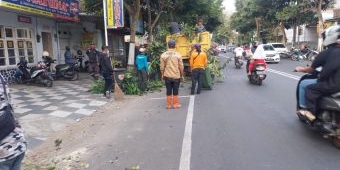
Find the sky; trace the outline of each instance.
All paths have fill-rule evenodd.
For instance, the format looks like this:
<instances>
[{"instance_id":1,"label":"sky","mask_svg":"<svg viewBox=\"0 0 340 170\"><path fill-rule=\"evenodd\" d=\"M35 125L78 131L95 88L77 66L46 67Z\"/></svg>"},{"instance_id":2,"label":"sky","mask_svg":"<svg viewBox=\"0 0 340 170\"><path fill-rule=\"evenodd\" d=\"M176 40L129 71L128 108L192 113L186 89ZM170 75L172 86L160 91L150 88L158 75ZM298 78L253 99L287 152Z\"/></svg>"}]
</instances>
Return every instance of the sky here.
<instances>
[{"instance_id":1,"label":"sky","mask_svg":"<svg viewBox=\"0 0 340 170\"><path fill-rule=\"evenodd\" d=\"M223 6L224 6L227 13L229 14L235 12L235 8L234 3L235 5L235 0L223 0Z\"/></svg>"}]
</instances>

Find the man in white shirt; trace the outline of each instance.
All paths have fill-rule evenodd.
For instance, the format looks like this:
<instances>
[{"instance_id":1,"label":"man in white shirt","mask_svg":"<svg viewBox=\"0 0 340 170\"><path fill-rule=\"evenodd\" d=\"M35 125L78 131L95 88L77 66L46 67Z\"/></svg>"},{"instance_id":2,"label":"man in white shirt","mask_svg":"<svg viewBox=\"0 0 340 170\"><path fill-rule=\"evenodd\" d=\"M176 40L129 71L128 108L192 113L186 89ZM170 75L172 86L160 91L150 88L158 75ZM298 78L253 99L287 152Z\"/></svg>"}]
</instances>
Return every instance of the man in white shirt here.
<instances>
[{"instance_id":1,"label":"man in white shirt","mask_svg":"<svg viewBox=\"0 0 340 170\"><path fill-rule=\"evenodd\" d=\"M235 52L236 57L242 57L242 55L244 51L242 47L241 48L240 44L238 44L238 47L234 49L234 54Z\"/></svg>"}]
</instances>

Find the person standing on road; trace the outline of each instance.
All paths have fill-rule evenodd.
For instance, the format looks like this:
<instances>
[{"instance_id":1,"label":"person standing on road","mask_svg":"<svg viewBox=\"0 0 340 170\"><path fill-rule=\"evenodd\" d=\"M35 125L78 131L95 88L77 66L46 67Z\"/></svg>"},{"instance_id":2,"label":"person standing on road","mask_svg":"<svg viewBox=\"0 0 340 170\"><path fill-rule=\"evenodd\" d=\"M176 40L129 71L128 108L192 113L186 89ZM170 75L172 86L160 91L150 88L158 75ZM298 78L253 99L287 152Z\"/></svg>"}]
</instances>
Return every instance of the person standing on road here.
<instances>
[{"instance_id":1,"label":"person standing on road","mask_svg":"<svg viewBox=\"0 0 340 170\"><path fill-rule=\"evenodd\" d=\"M108 46L102 46L102 53L100 53L101 63L102 69L101 71L105 81L104 91L104 95L106 98L110 98L110 94L113 88L113 69L110 57L109 56L109 50Z\"/></svg>"},{"instance_id":2,"label":"person standing on road","mask_svg":"<svg viewBox=\"0 0 340 170\"><path fill-rule=\"evenodd\" d=\"M9 90L2 76L0 74L0 107L1 105L0 112L0 166L0 170L20 170L21 164L24 157L27 149L27 145L25 137L22 129L18 122L14 117L9 94Z\"/></svg>"},{"instance_id":3,"label":"person standing on road","mask_svg":"<svg viewBox=\"0 0 340 170\"><path fill-rule=\"evenodd\" d=\"M181 56L175 49L176 44L175 40L171 39L168 43L168 50L161 55L160 60L160 67L162 79L165 81L166 89L166 93L167 97L166 102L166 106L167 110L172 108L171 104L173 101L173 108L177 108L181 107L180 102L179 104L178 93L181 79L182 81L183 79L183 64Z\"/></svg>"},{"instance_id":4,"label":"person standing on road","mask_svg":"<svg viewBox=\"0 0 340 170\"><path fill-rule=\"evenodd\" d=\"M91 76L98 76L99 72L99 66L100 60L99 56L100 52L96 49L96 47L94 43L91 43L90 47L86 52L87 56L88 54L89 60L89 72Z\"/></svg>"},{"instance_id":5,"label":"person standing on road","mask_svg":"<svg viewBox=\"0 0 340 170\"><path fill-rule=\"evenodd\" d=\"M148 70L148 64L147 57L145 53L146 49L142 47L139 49L140 55L139 53L136 57L136 64L138 73L139 81L139 88L144 92L146 91L147 87L147 80L148 74L147 76Z\"/></svg>"},{"instance_id":6,"label":"person standing on road","mask_svg":"<svg viewBox=\"0 0 340 170\"><path fill-rule=\"evenodd\" d=\"M206 53L201 50L201 46L200 44L196 44L195 46L196 52L191 54L190 59L190 65L192 78L191 95L195 95L195 91L196 83L198 83L197 90L197 94L200 94L202 86L202 82L204 71L207 65L207 57Z\"/></svg>"}]
</instances>

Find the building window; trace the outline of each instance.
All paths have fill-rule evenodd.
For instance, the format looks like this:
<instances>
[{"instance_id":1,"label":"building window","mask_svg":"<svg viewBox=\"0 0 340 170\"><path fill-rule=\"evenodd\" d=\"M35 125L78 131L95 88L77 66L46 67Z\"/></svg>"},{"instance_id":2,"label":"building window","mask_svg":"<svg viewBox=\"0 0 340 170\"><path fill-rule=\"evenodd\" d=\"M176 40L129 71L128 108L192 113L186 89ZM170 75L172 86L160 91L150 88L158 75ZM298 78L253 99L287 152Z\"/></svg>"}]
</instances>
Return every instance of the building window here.
<instances>
[{"instance_id":1,"label":"building window","mask_svg":"<svg viewBox=\"0 0 340 170\"><path fill-rule=\"evenodd\" d=\"M26 42L27 46L26 45L27 49L26 47L28 58L28 63L34 63L34 59L33 50L32 42L30 41L28 41Z\"/></svg>"},{"instance_id":2,"label":"building window","mask_svg":"<svg viewBox=\"0 0 340 170\"><path fill-rule=\"evenodd\" d=\"M18 29L16 30L17 32L17 38L24 39L28 38L29 37L28 34L28 30L26 29Z\"/></svg>"},{"instance_id":3,"label":"building window","mask_svg":"<svg viewBox=\"0 0 340 170\"><path fill-rule=\"evenodd\" d=\"M7 40L7 49L8 53L9 65L16 65L15 50L14 45L14 41L12 40Z\"/></svg>"},{"instance_id":4,"label":"building window","mask_svg":"<svg viewBox=\"0 0 340 170\"><path fill-rule=\"evenodd\" d=\"M4 44L3 40L0 40L0 66L5 66L6 64L5 51Z\"/></svg>"},{"instance_id":5,"label":"building window","mask_svg":"<svg viewBox=\"0 0 340 170\"><path fill-rule=\"evenodd\" d=\"M13 33L13 29L11 28L5 28L5 32L6 38L14 38Z\"/></svg>"},{"instance_id":6,"label":"building window","mask_svg":"<svg viewBox=\"0 0 340 170\"><path fill-rule=\"evenodd\" d=\"M17 63L21 60L26 60L29 64L34 64L35 60L34 54L35 54L33 41L34 43L34 34L33 30L26 28L12 28L8 27L0 26L0 66L8 66L15 67Z\"/></svg>"}]
</instances>

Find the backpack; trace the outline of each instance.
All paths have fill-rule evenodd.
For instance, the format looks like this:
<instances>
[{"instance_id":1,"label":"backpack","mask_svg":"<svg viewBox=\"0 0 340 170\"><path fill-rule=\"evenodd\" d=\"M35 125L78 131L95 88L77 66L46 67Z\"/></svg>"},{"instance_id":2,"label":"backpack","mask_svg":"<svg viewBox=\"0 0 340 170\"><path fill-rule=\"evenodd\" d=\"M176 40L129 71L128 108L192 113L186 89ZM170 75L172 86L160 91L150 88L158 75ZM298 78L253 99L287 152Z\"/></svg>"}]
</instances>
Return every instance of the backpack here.
<instances>
[{"instance_id":1,"label":"backpack","mask_svg":"<svg viewBox=\"0 0 340 170\"><path fill-rule=\"evenodd\" d=\"M0 87L0 141L4 139L6 137L15 129L16 125L17 124L13 114L13 110L9 100L8 91L5 80L4 80L2 76L0 75L1 84Z\"/></svg>"}]
</instances>

